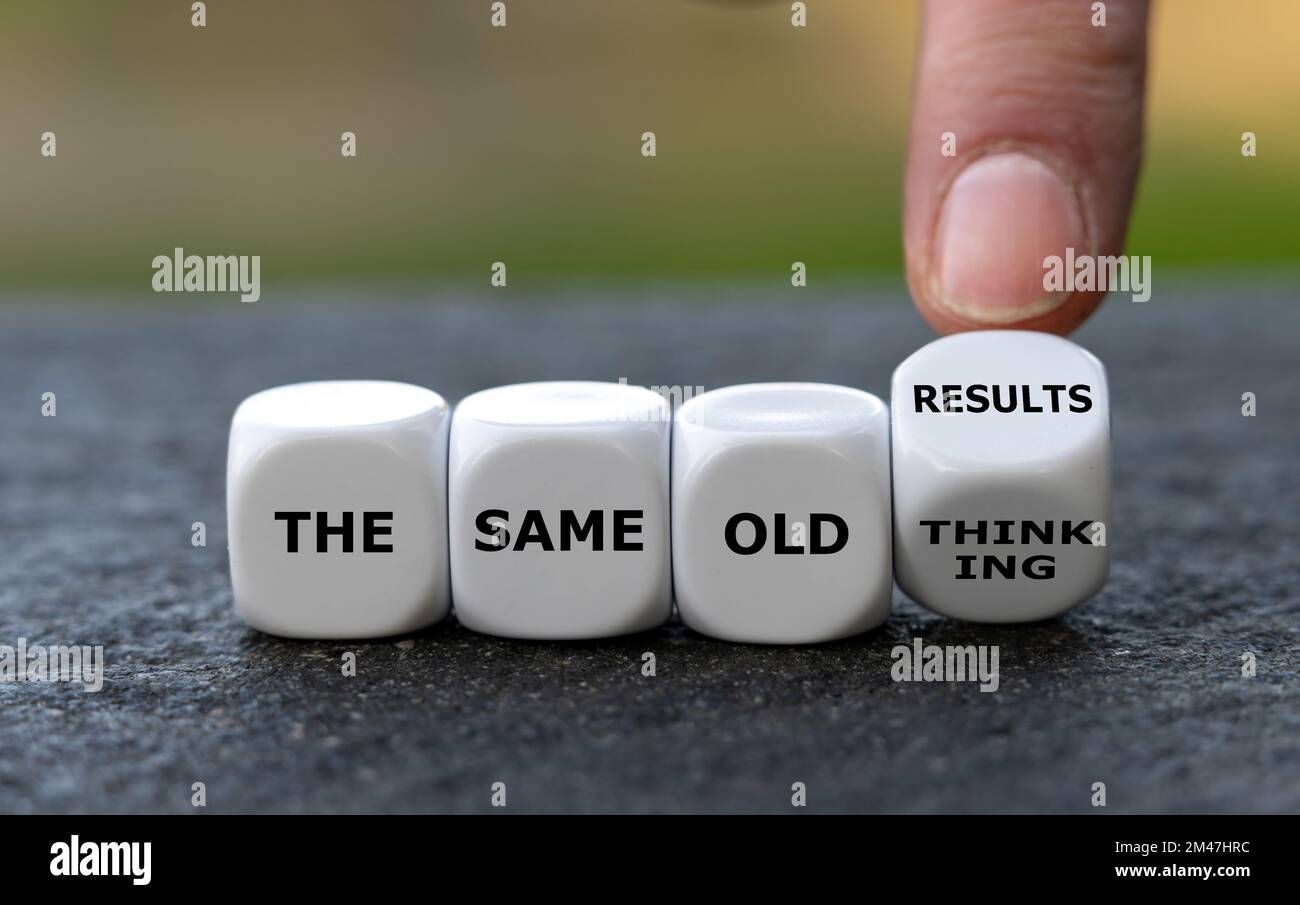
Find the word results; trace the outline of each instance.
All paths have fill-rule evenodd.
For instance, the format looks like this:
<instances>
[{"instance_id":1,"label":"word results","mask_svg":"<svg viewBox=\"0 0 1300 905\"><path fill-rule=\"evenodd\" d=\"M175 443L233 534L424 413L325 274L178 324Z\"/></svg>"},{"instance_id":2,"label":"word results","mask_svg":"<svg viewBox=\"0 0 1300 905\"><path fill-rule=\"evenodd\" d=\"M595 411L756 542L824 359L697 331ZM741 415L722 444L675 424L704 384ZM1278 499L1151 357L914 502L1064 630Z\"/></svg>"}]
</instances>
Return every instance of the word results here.
<instances>
[{"instance_id":1,"label":"word results","mask_svg":"<svg viewBox=\"0 0 1300 905\"><path fill-rule=\"evenodd\" d=\"M972 414L990 412L1058 413L1064 410L1079 413L1089 412L1092 407L1091 388L1084 384L1071 385L1055 384L1038 387L1027 385L993 386L978 384L966 386L950 384L940 386L917 384L913 386L915 412L954 413L966 412Z\"/></svg>"},{"instance_id":2,"label":"word results","mask_svg":"<svg viewBox=\"0 0 1300 905\"><path fill-rule=\"evenodd\" d=\"M151 842L81 842L78 835L71 835L69 842L55 842L49 851L53 855L50 865L50 875L61 877L97 877L101 876L130 877L133 885L140 886L148 885L151 881Z\"/></svg>"}]
</instances>

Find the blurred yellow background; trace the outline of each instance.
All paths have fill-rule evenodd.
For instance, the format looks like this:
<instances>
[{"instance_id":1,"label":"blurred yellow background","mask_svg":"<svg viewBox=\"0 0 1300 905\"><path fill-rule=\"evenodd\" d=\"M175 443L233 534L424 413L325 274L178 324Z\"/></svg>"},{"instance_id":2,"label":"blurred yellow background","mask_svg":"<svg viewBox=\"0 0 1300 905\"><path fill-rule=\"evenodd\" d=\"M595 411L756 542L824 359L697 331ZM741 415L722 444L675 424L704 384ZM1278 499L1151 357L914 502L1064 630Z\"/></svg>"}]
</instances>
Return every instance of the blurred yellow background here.
<instances>
[{"instance_id":1,"label":"blurred yellow background","mask_svg":"<svg viewBox=\"0 0 1300 905\"><path fill-rule=\"evenodd\" d=\"M190 0L61 0L57 3L4 3L0 10L0 167L3 171L0 289L148 287L151 259L179 245L196 254L261 254L263 283L317 281L484 284L492 261L508 262L511 285L606 280L787 280L792 259L807 262L810 280L853 280L900 273L899 207L916 26L916 4L883 0L810 0L808 28L790 28L790 3L687 0L507 0L508 27L490 28L488 0L433 2L210 1L207 28L190 27ZM1146 159L1129 246L1162 268L1241 268L1251 273L1296 267L1300 216L1300 1L1171 0L1155 6ZM1258 133L1259 157L1241 157L1240 134ZM640 135L657 132L658 158L641 158ZM357 158L340 156L340 133L358 135ZM58 157L40 157L40 135L56 132Z\"/></svg>"}]
</instances>

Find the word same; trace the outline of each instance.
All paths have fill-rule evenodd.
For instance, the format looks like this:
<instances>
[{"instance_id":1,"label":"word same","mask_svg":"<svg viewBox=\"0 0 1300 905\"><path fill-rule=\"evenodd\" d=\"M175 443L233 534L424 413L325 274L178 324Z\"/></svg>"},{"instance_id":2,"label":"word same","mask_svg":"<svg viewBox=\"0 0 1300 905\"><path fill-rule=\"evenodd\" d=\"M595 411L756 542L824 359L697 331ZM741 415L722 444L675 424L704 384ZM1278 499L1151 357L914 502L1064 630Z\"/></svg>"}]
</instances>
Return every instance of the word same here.
<instances>
[{"instance_id":1,"label":"word same","mask_svg":"<svg viewBox=\"0 0 1300 905\"><path fill-rule=\"evenodd\" d=\"M575 542L590 542L592 551L604 550L604 510L591 510L581 522L575 510L561 509L559 515L560 551L571 550ZM509 511L501 509L485 509L477 515L476 524L477 531L489 539L475 539L475 549L482 551L503 551L510 546L511 534L508 527ZM628 538L642 533L642 525L636 522L644 517L644 510L616 509L611 511L613 532L612 551L642 551L643 543ZM512 549L520 552L532 544L545 551L555 551L555 546L541 510L529 509L525 513Z\"/></svg>"},{"instance_id":2,"label":"word same","mask_svg":"<svg viewBox=\"0 0 1300 905\"><path fill-rule=\"evenodd\" d=\"M949 384L939 386L916 384L914 388L914 402L916 414L928 412L947 414L957 412L979 413L994 411L1003 413L1022 412L1027 413L1062 412L1062 394L1067 394L1069 401L1068 412L1085 413L1092 409L1091 389L1086 383L1068 386L1061 384L1043 385L1036 395L1030 385L990 386L976 383L968 386ZM936 402L941 393L942 401Z\"/></svg>"}]
</instances>

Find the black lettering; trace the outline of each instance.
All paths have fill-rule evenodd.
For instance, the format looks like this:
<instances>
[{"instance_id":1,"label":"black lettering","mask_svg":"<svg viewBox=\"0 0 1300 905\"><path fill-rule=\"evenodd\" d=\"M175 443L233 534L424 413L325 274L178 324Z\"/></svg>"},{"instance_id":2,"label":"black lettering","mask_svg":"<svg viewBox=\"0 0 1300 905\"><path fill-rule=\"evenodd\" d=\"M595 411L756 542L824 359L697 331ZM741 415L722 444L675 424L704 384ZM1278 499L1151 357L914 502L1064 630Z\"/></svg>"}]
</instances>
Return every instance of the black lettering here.
<instances>
[{"instance_id":1,"label":"black lettering","mask_svg":"<svg viewBox=\"0 0 1300 905\"><path fill-rule=\"evenodd\" d=\"M1085 536L1081 533L1087 529L1093 524L1093 520L1088 520L1078 523L1075 527L1071 528L1072 522L1067 520L1062 522L1062 544L1070 544L1074 539L1086 545L1091 545L1093 542L1091 538Z\"/></svg>"},{"instance_id":2,"label":"black lettering","mask_svg":"<svg viewBox=\"0 0 1300 905\"><path fill-rule=\"evenodd\" d=\"M1031 391L1029 385L1022 385L1023 398L1022 403L1022 411L1029 413L1041 413L1045 410L1040 406L1033 405L1031 398Z\"/></svg>"},{"instance_id":3,"label":"black lettering","mask_svg":"<svg viewBox=\"0 0 1300 905\"><path fill-rule=\"evenodd\" d=\"M327 512L316 512L316 519L317 553L328 553L328 539L330 535L339 535L342 540L342 552L347 553L353 552L353 513L345 510L342 514L342 524L336 527L329 526Z\"/></svg>"},{"instance_id":4,"label":"black lettering","mask_svg":"<svg viewBox=\"0 0 1300 905\"><path fill-rule=\"evenodd\" d=\"M724 531L724 539L727 546L732 552L742 555L750 555L758 552L765 544L767 530L765 524L757 514L742 512L732 516L726 523ZM743 547L739 542L737 536L737 529L742 522L749 522L753 525L755 534L753 543L747 547Z\"/></svg>"},{"instance_id":5,"label":"black lettering","mask_svg":"<svg viewBox=\"0 0 1300 905\"><path fill-rule=\"evenodd\" d=\"M1009 413L1014 412L1017 408L1017 387L1011 386L1006 388L1009 395L1009 399L1004 401L1000 392L1003 388L999 386L993 386L992 391L994 408L999 412L1004 413Z\"/></svg>"},{"instance_id":6,"label":"black lettering","mask_svg":"<svg viewBox=\"0 0 1300 905\"><path fill-rule=\"evenodd\" d=\"M1054 414L1060 412L1060 403L1059 394L1067 389L1064 385L1044 385L1043 389L1050 393L1051 397L1051 410Z\"/></svg>"},{"instance_id":7,"label":"black lettering","mask_svg":"<svg viewBox=\"0 0 1300 905\"><path fill-rule=\"evenodd\" d=\"M801 546L790 545L786 543L786 516L782 513L777 513L774 518L775 526L774 535L776 539L775 554L803 554L806 550Z\"/></svg>"},{"instance_id":8,"label":"black lettering","mask_svg":"<svg viewBox=\"0 0 1300 905\"><path fill-rule=\"evenodd\" d=\"M929 527L929 543L936 545L941 542L941 528L952 523L948 520L920 520L919 523L922 527Z\"/></svg>"},{"instance_id":9,"label":"black lettering","mask_svg":"<svg viewBox=\"0 0 1300 905\"><path fill-rule=\"evenodd\" d=\"M1022 569L1026 577L1039 580L1052 579L1055 573L1054 564L1054 557L1046 555L1036 555L1025 560ZM1034 569L1039 562L1043 564L1041 569Z\"/></svg>"},{"instance_id":10,"label":"black lettering","mask_svg":"<svg viewBox=\"0 0 1300 905\"><path fill-rule=\"evenodd\" d=\"M504 550L509 542L509 533L504 528L492 524L491 519L508 520L509 511L498 509L488 509L479 513L475 522L477 531L490 539L486 541L475 538L475 549L485 551L495 551ZM498 531L503 532L498 542Z\"/></svg>"},{"instance_id":11,"label":"black lettering","mask_svg":"<svg viewBox=\"0 0 1300 905\"><path fill-rule=\"evenodd\" d=\"M916 413L921 413L923 405L928 406L930 410L936 413L940 411L934 401L937 394L936 387L927 385L914 385L915 409Z\"/></svg>"},{"instance_id":12,"label":"black lettering","mask_svg":"<svg viewBox=\"0 0 1300 905\"><path fill-rule=\"evenodd\" d=\"M560 550L565 551L570 550L572 541L585 541L590 535L592 539L592 550L599 551L603 549L603 510L592 510L589 514L586 521L580 525L576 515L573 510L561 510L561 541Z\"/></svg>"},{"instance_id":13,"label":"black lettering","mask_svg":"<svg viewBox=\"0 0 1300 905\"><path fill-rule=\"evenodd\" d=\"M966 536L973 535L976 539L976 543L983 545L987 544L987 522L982 520L975 522L975 528L967 528L967 523L959 519L955 525L955 543L960 545L966 543Z\"/></svg>"},{"instance_id":14,"label":"black lettering","mask_svg":"<svg viewBox=\"0 0 1300 905\"><path fill-rule=\"evenodd\" d=\"M539 510L527 510L520 529L518 538L514 546L514 551L521 551L528 543L538 543L544 551L554 551L554 546L544 521Z\"/></svg>"},{"instance_id":15,"label":"black lettering","mask_svg":"<svg viewBox=\"0 0 1300 905\"><path fill-rule=\"evenodd\" d=\"M614 536L613 551L641 551L644 543L627 541L626 536L630 534L639 535L642 530L642 526L638 524L627 524L625 520L629 518L638 519L643 518L643 510L614 510Z\"/></svg>"},{"instance_id":16,"label":"black lettering","mask_svg":"<svg viewBox=\"0 0 1300 905\"><path fill-rule=\"evenodd\" d=\"M988 387L985 385L972 385L966 390L967 402L966 412L981 413L987 411L989 407Z\"/></svg>"},{"instance_id":17,"label":"black lettering","mask_svg":"<svg viewBox=\"0 0 1300 905\"><path fill-rule=\"evenodd\" d=\"M844 548L847 542L849 532L847 524L843 518L831 513L811 513L810 518L811 544L811 554L835 554ZM823 546L821 540L821 528L824 523L828 523L834 526L836 530L836 538L832 544Z\"/></svg>"},{"instance_id":18,"label":"black lettering","mask_svg":"<svg viewBox=\"0 0 1300 905\"><path fill-rule=\"evenodd\" d=\"M393 512L372 512L368 511L363 514L363 552L373 552L388 553L393 552L393 546L389 544L375 544L375 536L392 536L392 525L380 526L375 524L376 520L392 521L393 517Z\"/></svg>"},{"instance_id":19,"label":"black lettering","mask_svg":"<svg viewBox=\"0 0 1300 905\"><path fill-rule=\"evenodd\" d=\"M959 412L964 411L962 407L954 404L955 401L961 399L962 386L958 385L942 385L943 397L943 405L942 407L944 412Z\"/></svg>"},{"instance_id":20,"label":"black lettering","mask_svg":"<svg viewBox=\"0 0 1300 905\"><path fill-rule=\"evenodd\" d=\"M973 562L978 558L974 555L958 555L956 558L960 566L960 570L954 579L962 579L973 580L977 578L972 568Z\"/></svg>"},{"instance_id":21,"label":"black lettering","mask_svg":"<svg viewBox=\"0 0 1300 905\"><path fill-rule=\"evenodd\" d=\"M1092 400L1090 396L1090 387L1087 385L1075 385L1070 387L1069 391L1069 395L1073 403L1077 403L1078 407L1074 404L1070 404L1070 412L1083 413L1092 409Z\"/></svg>"},{"instance_id":22,"label":"black lettering","mask_svg":"<svg viewBox=\"0 0 1300 905\"><path fill-rule=\"evenodd\" d=\"M287 542L286 553L298 553L298 521L310 519L311 512L291 511L281 512L277 511L274 515L274 520L283 520L287 522Z\"/></svg>"},{"instance_id":23,"label":"black lettering","mask_svg":"<svg viewBox=\"0 0 1300 905\"><path fill-rule=\"evenodd\" d=\"M1015 579L1015 555L1007 556L1005 562L993 555L985 555L984 562L983 578L988 579L992 578L992 573L995 569L1003 578Z\"/></svg>"},{"instance_id":24,"label":"black lettering","mask_svg":"<svg viewBox=\"0 0 1300 905\"><path fill-rule=\"evenodd\" d=\"M1036 535L1040 542L1049 545L1053 543L1053 533L1054 522L1050 521L1040 523L1030 520L1021 520L1021 544L1030 544L1030 534Z\"/></svg>"}]
</instances>

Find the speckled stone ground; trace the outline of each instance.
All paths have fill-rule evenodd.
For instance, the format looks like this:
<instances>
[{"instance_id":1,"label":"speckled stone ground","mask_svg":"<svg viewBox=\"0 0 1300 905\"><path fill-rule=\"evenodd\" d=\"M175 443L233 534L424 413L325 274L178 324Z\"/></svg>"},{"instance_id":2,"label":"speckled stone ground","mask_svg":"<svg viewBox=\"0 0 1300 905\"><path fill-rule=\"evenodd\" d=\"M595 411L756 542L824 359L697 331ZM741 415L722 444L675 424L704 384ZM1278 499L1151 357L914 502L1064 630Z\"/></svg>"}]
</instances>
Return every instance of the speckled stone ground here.
<instances>
[{"instance_id":1,"label":"speckled stone ground","mask_svg":"<svg viewBox=\"0 0 1300 905\"><path fill-rule=\"evenodd\" d=\"M788 811L791 783L806 782L810 811L1088 811L1091 783L1106 782L1109 811L1300 811L1300 589L1300 302L1293 287L1248 290L1227 284L1164 292L1143 306L1118 299L1076 337L1109 365L1117 450L1113 577L1102 596L1054 623L980 628L934 617L900 596L885 628L842 643L789 650L709 641L675 624L631 639L579 644L520 643L475 635L451 622L409 638L352 644L291 643L257 634L234 618L226 569L223 480L227 421L241 397L270 385L312 378L382 377L431 385L453 399L479 388L518 380L575 377L711 387L752 380L819 379L885 392L893 365L932 335L900 298L862 298L675 299L670 291L616 299L318 301L268 291L256 306L231 301L94 305L6 298L0 316L0 642L104 644L107 681L97 695L68 684L0 683L0 812L190 811L191 783L205 782L210 811L488 811L491 783L506 781L511 811ZM918 635L933 643L1000 644L1001 690L983 695L972 685L893 683L890 649ZM341 677L340 655L357 651L359 676ZM208 523L208 547L190 546L193 521ZM40 417L40 395L57 392L57 417ZM1259 415L1241 417L1241 393L1257 393ZM640 675L642 652L657 653L658 676ZM1240 676L1244 651L1257 655L1257 678Z\"/></svg>"}]
</instances>

